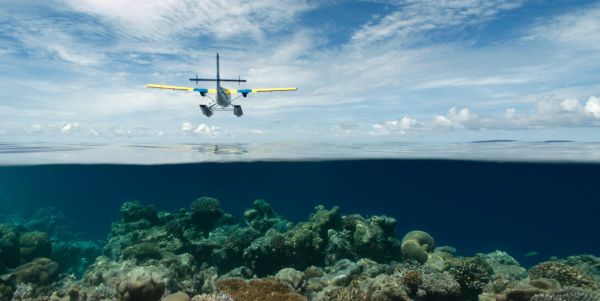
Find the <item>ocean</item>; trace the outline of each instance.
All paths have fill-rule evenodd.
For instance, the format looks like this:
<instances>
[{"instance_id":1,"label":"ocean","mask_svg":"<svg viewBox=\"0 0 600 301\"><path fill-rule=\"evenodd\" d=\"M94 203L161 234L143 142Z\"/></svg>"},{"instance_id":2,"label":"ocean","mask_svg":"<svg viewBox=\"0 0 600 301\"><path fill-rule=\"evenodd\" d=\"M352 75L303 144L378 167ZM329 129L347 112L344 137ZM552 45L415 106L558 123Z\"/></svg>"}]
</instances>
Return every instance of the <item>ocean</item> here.
<instances>
[{"instance_id":1,"label":"ocean","mask_svg":"<svg viewBox=\"0 0 600 301\"><path fill-rule=\"evenodd\" d=\"M599 144L562 141L531 142L509 141L479 141L456 145L436 146L402 144L376 145L371 148L361 145L350 148L334 145L323 147L284 145L183 145L171 146L149 145L1 145L0 158L0 223L13 221L15 216L27 217L40 208L51 206L61 212L82 239L105 242L110 238L111 224L121 220L120 207L124 202L137 200L143 205L152 205L159 211L176 212L204 196L218 199L223 212L230 213L236 222L244 225L244 213L257 199L266 200L279 215L293 223L305 221L317 205L322 205L327 209L339 206L341 215L359 214L366 218L383 215L396 219L394 237L401 239L404 234L416 229L425 231L435 238L436 246L448 246L456 249L456 256L473 256L498 250L507 252L526 269L547 260L583 254L600 255L598 186L600 182ZM94 158L84 163L80 158Z\"/></svg>"}]
</instances>

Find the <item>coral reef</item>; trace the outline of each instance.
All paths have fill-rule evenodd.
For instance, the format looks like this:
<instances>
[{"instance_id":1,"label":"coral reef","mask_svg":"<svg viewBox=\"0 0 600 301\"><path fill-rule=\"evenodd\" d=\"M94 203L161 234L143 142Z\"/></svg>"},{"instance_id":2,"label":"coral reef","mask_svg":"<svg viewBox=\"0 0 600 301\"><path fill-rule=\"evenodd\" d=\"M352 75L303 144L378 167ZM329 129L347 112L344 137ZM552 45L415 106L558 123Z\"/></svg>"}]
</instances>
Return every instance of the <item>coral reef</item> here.
<instances>
[{"instance_id":1,"label":"coral reef","mask_svg":"<svg viewBox=\"0 0 600 301\"><path fill-rule=\"evenodd\" d=\"M3 268L14 268L18 265L42 257L50 258L58 264L58 272L71 273L81 277L87 267L100 253L102 242L91 241L83 239L80 233L76 233L71 225L61 212L52 207L43 207L33 212L24 212L16 216L4 217L7 224L0 224L0 273L4 273Z\"/></svg>"},{"instance_id":2,"label":"coral reef","mask_svg":"<svg viewBox=\"0 0 600 301\"><path fill-rule=\"evenodd\" d=\"M31 232L27 232L22 234L19 239L19 242L21 262L27 262L33 259L40 257L50 257L51 253L51 242L48 237L46 233L38 231L33 231Z\"/></svg>"},{"instance_id":3,"label":"coral reef","mask_svg":"<svg viewBox=\"0 0 600 301\"><path fill-rule=\"evenodd\" d=\"M19 239L21 228L14 225L4 224L0 224L0 268L3 266L10 267L14 267L20 264L20 258Z\"/></svg>"},{"instance_id":4,"label":"coral reef","mask_svg":"<svg viewBox=\"0 0 600 301\"><path fill-rule=\"evenodd\" d=\"M569 286L594 289L598 289L598 284L594 282L591 276L579 269L570 266L564 263L556 261L547 261L539 264L533 267L528 271L531 279L547 278L557 280L562 286Z\"/></svg>"},{"instance_id":5,"label":"coral reef","mask_svg":"<svg viewBox=\"0 0 600 301\"><path fill-rule=\"evenodd\" d=\"M600 301L600 293L588 290L583 289L571 288L566 289L557 291L537 294L533 296L530 300L533 301Z\"/></svg>"},{"instance_id":6,"label":"coral reef","mask_svg":"<svg viewBox=\"0 0 600 301\"><path fill-rule=\"evenodd\" d=\"M124 203L120 208L120 219L112 224L106 242L100 247L99 243L80 239L73 233L61 233L69 228L59 223L64 218L58 211L46 208L34 214L39 220L0 225L0 300L105 301L124 300L209 301L283 300L339 301L346 300L369 301L466 301L476 300L495 301L545 301L566 300L597 301L600 272L600 259L590 255L573 256L566 259L540 263L528 271L507 253L499 251L468 257L459 256L455 249L447 246L435 247L435 240L427 233L420 230L410 231L400 241L396 237L397 220L387 216L362 216L358 214L342 214L338 207L317 206L307 220L293 223L283 218L264 200L256 200L244 213L242 223L236 223L231 215L222 210L218 199L202 196L185 208L170 212L163 212L137 201Z\"/></svg>"},{"instance_id":7,"label":"coral reef","mask_svg":"<svg viewBox=\"0 0 600 301\"><path fill-rule=\"evenodd\" d=\"M151 273L143 272L139 273L132 273L119 283L117 292L121 301L156 301L160 300L164 293L165 289L165 284L162 280Z\"/></svg>"},{"instance_id":8,"label":"coral reef","mask_svg":"<svg viewBox=\"0 0 600 301\"><path fill-rule=\"evenodd\" d=\"M428 252L432 251L435 247L435 243L432 237L427 233L423 231L418 230L414 230L406 234L403 238L401 242L401 248L402 256L407 260L412 260L416 261L420 263L425 263L428 258Z\"/></svg>"},{"instance_id":9,"label":"coral reef","mask_svg":"<svg viewBox=\"0 0 600 301\"><path fill-rule=\"evenodd\" d=\"M260 279L247 281L243 279L235 278L223 279L218 284L218 291L236 301L253 301L257 300L272 301L306 301L306 298L294 292L290 286L282 282L271 279Z\"/></svg>"},{"instance_id":10,"label":"coral reef","mask_svg":"<svg viewBox=\"0 0 600 301\"><path fill-rule=\"evenodd\" d=\"M473 258L465 258L456 260L451 262L450 272L461 286L463 294L467 299L476 300L478 295L483 292L483 289L489 281L493 271L491 267L484 260L479 257L475 257Z\"/></svg>"}]
</instances>

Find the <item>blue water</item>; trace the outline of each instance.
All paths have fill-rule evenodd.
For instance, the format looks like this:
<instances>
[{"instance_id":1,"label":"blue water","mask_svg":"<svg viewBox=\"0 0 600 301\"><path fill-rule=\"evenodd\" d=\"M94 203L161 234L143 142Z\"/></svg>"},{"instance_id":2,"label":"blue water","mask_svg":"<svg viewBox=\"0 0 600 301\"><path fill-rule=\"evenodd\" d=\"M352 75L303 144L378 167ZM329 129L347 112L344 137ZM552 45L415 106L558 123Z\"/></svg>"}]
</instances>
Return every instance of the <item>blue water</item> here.
<instances>
[{"instance_id":1,"label":"blue water","mask_svg":"<svg viewBox=\"0 0 600 301\"><path fill-rule=\"evenodd\" d=\"M384 214L398 219L398 237L413 229L427 230L440 244L456 247L459 254L468 255L500 249L508 252L526 265L554 256L563 257L576 254L600 254L598 182L600 184L600 165L592 160L588 162L568 162L556 159L533 162L529 160L493 160L491 155L485 160L407 159L303 160L287 161L275 157L273 161L223 162L208 162L165 165L89 164L20 165L3 157L7 166L0 167L0 210L5 214L49 206L57 207L89 238L105 238L112 222L119 218L119 206L123 201L135 200L154 205L161 210L173 210L187 206L199 196L211 196L220 199L224 210L240 217L244 209L249 207L254 199L266 199L283 216L293 221L305 220L316 205L340 206L343 213ZM213 161L235 161L241 157L253 158L257 149L246 146L213 146L211 155L225 159ZM54 154L76 153L89 149L82 146L49 151L36 149L22 152L7 152L5 147L4 154L25 160L41 152L50 158ZM513 143L518 151L519 145L509 141L469 143L490 148ZM536 257L523 257L530 251L540 252ZM571 142L539 143L553 146ZM129 146L144 152L148 147ZM55 155L56 161L68 160ZM201 146L192 146L194 154Z\"/></svg>"}]
</instances>

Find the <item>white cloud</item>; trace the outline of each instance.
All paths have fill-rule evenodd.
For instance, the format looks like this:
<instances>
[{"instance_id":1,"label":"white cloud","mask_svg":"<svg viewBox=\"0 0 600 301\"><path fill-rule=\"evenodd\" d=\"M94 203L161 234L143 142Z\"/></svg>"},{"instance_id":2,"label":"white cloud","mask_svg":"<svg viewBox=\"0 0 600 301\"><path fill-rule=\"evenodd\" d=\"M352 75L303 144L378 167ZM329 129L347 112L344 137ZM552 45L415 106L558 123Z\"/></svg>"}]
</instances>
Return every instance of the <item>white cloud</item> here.
<instances>
[{"instance_id":1,"label":"white cloud","mask_svg":"<svg viewBox=\"0 0 600 301\"><path fill-rule=\"evenodd\" d=\"M574 46L597 49L600 48L600 5L596 4L594 5L588 5L573 12L568 12L555 17L543 20L531 29L525 39L535 39L549 41L555 43L565 43Z\"/></svg>"},{"instance_id":2,"label":"white cloud","mask_svg":"<svg viewBox=\"0 0 600 301\"><path fill-rule=\"evenodd\" d=\"M460 128L477 129L481 128L481 121L477 115L472 114L470 110L466 108L459 109L452 107L445 116L439 115L435 117L435 123L437 126L455 128Z\"/></svg>"},{"instance_id":3,"label":"white cloud","mask_svg":"<svg viewBox=\"0 0 600 301\"><path fill-rule=\"evenodd\" d=\"M545 100L537 102L534 110L530 113L521 114L514 108L505 109L504 114L499 116L490 116L483 118L473 113L467 108L458 109L453 106L446 115L438 115L429 121L419 123L414 119L405 116L402 120L392 120L374 124L372 134L383 135L398 133L403 135L408 130L413 130L421 132L432 132L442 130L470 130L501 129L505 130L558 127L582 127L593 126L600 127L600 98L591 96L582 107L577 99L569 98L562 101Z\"/></svg>"},{"instance_id":4,"label":"white cloud","mask_svg":"<svg viewBox=\"0 0 600 301\"><path fill-rule=\"evenodd\" d=\"M434 80L422 83L415 86L416 89L426 89L435 88L450 87L473 86L491 86L496 85L519 84L523 84L528 83L536 79L530 76L529 77L511 76L492 76L494 77L480 78L454 78L450 79Z\"/></svg>"},{"instance_id":5,"label":"white cloud","mask_svg":"<svg viewBox=\"0 0 600 301\"><path fill-rule=\"evenodd\" d=\"M377 135L386 135L394 133L404 134L408 131L414 128L419 126L416 119L405 115L401 119L397 120L392 120L381 123L377 123L372 125L373 130L370 134Z\"/></svg>"},{"instance_id":6,"label":"white cloud","mask_svg":"<svg viewBox=\"0 0 600 301\"><path fill-rule=\"evenodd\" d=\"M280 30L284 25L293 21L298 14L310 8L309 4L305 1L299 0L283 0L276 3L265 0L248 1L234 0L206 0L202 1L188 0L150 0L141 2L134 0L63 0L66 4L77 11L99 17L110 24L115 31L119 32L127 38L144 39L156 41L181 36L188 38L199 37L215 37L219 39L235 37L249 37L253 39L261 39L266 32Z\"/></svg>"},{"instance_id":7,"label":"white cloud","mask_svg":"<svg viewBox=\"0 0 600 301\"><path fill-rule=\"evenodd\" d=\"M584 112L587 114L591 114L592 115L596 118L600 119L600 99L596 97L590 97L586 103L584 108Z\"/></svg>"},{"instance_id":8,"label":"white cloud","mask_svg":"<svg viewBox=\"0 0 600 301\"><path fill-rule=\"evenodd\" d=\"M202 122L194 131L194 133L202 135L211 136L219 134L219 132L220 128L216 126L209 126L203 123Z\"/></svg>"},{"instance_id":9,"label":"white cloud","mask_svg":"<svg viewBox=\"0 0 600 301\"><path fill-rule=\"evenodd\" d=\"M569 98L564 100L563 100L560 105L563 110L570 112L572 112L580 108L580 104L578 100L577 99Z\"/></svg>"},{"instance_id":10,"label":"white cloud","mask_svg":"<svg viewBox=\"0 0 600 301\"><path fill-rule=\"evenodd\" d=\"M77 123L64 123L60 128L61 132L68 134L73 132L77 130L79 128L79 124Z\"/></svg>"},{"instance_id":11,"label":"white cloud","mask_svg":"<svg viewBox=\"0 0 600 301\"><path fill-rule=\"evenodd\" d=\"M502 11L514 9L520 6L523 1L512 1L508 3L501 0L472 0L468 1L456 0L402 0L390 2L398 5L397 9L380 20L367 24L352 35L353 42L361 45L378 42L385 39L396 38L395 42L408 44L421 41L425 32L456 27L478 24L489 20Z\"/></svg>"},{"instance_id":12,"label":"white cloud","mask_svg":"<svg viewBox=\"0 0 600 301\"><path fill-rule=\"evenodd\" d=\"M187 122L182 123L181 128L182 131L189 131L193 130L193 125L189 122L185 121Z\"/></svg>"}]
</instances>

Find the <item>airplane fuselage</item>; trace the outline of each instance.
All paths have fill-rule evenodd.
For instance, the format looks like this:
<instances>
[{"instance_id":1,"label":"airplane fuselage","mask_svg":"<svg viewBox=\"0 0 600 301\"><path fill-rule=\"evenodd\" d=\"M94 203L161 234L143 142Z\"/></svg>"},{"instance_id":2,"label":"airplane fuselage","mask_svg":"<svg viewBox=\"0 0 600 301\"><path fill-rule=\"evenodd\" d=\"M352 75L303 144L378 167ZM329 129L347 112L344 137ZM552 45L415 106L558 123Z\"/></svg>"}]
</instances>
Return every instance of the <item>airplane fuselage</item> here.
<instances>
[{"instance_id":1,"label":"airplane fuselage","mask_svg":"<svg viewBox=\"0 0 600 301\"><path fill-rule=\"evenodd\" d=\"M222 87L217 85L216 101L219 106L224 107L228 107L231 103L231 94Z\"/></svg>"}]
</instances>

